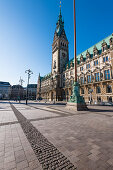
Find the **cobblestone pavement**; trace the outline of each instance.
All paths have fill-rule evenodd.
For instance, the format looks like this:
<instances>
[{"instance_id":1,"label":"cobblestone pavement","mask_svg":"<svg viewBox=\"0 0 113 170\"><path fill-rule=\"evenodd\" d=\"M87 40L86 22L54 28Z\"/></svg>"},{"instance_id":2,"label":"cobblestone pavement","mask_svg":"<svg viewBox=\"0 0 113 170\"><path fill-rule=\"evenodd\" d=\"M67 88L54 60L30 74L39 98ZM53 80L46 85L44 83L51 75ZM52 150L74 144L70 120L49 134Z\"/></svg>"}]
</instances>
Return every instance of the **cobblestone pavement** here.
<instances>
[{"instance_id":1,"label":"cobblestone pavement","mask_svg":"<svg viewBox=\"0 0 113 170\"><path fill-rule=\"evenodd\" d=\"M46 140L47 144L45 148L46 149L52 146L56 151L62 155L62 156L73 168L77 168L79 170L113 170L113 107L97 107L90 107L90 111L80 112L71 112L65 109L65 106L61 106L45 105L31 103L29 106L23 104L19 104L13 103L13 105L17 110L24 120L22 121L17 118L11 108L9 103L5 102L0 104L0 170L14 170L18 169L33 170L40 170L45 168L44 165L42 169L41 157L37 156L37 149L41 143L39 143L35 149L32 149L37 142L34 140L32 140L33 144L31 146L30 142L31 136L27 135L30 130L31 129L40 136L43 142ZM23 124L30 127L26 133L26 128L22 127L22 122ZM48 160L47 159L43 159L44 162ZM66 167L62 169L66 170ZM32 137L34 138L34 134Z\"/></svg>"}]
</instances>

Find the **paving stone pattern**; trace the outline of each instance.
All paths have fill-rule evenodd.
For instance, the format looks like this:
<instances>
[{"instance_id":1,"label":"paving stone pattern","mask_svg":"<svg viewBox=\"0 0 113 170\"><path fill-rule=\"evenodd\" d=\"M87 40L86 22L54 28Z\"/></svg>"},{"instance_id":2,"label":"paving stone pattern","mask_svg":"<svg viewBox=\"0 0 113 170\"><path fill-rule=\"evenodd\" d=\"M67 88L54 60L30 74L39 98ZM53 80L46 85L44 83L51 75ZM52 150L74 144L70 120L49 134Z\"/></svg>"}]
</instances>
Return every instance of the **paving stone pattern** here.
<instances>
[{"instance_id":1,"label":"paving stone pattern","mask_svg":"<svg viewBox=\"0 0 113 170\"><path fill-rule=\"evenodd\" d=\"M41 134L22 114L12 105L11 104L12 109L14 112L24 132L27 137L27 138L31 145L38 159L44 170L56 170L54 169L61 170L70 170L68 169L73 170L77 169L60 151Z\"/></svg>"}]
</instances>

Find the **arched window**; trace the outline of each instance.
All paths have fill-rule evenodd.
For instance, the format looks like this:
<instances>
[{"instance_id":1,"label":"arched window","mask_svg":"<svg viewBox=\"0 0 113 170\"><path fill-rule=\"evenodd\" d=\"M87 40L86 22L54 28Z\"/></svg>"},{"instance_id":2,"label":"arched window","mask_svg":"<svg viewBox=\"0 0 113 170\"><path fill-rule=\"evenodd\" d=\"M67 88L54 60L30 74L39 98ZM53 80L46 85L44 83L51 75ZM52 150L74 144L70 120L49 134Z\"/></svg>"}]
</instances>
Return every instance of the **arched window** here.
<instances>
[{"instance_id":1,"label":"arched window","mask_svg":"<svg viewBox=\"0 0 113 170\"><path fill-rule=\"evenodd\" d=\"M106 93L112 93L112 89L111 85L107 85L106 89Z\"/></svg>"}]
</instances>

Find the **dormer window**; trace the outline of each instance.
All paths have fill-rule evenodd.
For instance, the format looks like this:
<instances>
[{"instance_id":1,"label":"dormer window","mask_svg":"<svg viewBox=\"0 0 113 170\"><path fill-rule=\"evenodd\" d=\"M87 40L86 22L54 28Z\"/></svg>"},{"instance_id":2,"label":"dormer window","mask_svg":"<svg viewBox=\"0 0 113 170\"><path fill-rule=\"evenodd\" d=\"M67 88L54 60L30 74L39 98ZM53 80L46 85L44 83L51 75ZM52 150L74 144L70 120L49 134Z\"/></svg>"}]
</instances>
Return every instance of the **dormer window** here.
<instances>
[{"instance_id":1,"label":"dormer window","mask_svg":"<svg viewBox=\"0 0 113 170\"><path fill-rule=\"evenodd\" d=\"M74 66L72 61L70 64L70 67L73 67Z\"/></svg>"},{"instance_id":2,"label":"dormer window","mask_svg":"<svg viewBox=\"0 0 113 170\"><path fill-rule=\"evenodd\" d=\"M106 42L104 41L103 41L102 46L102 50L104 53L105 49L106 51L108 47Z\"/></svg>"},{"instance_id":3,"label":"dormer window","mask_svg":"<svg viewBox=\"0 0 113 170\"><path fill-rule=\"evenodd\" d=\"M88 50L87 49L86 56L87 59L90 58L91 55L90 54Z\"/></svg>"},{"instance_id":4,"label":"dormer window","mask_svg":"<svg viewBox=\"0 0 113 170\"><path fill-rule=\"evenodd\" d=\"M98 50L96 46L95 46L93 50L93 54L94 56L98 54Z\"/></svg>"},{"instance_id":5,"label":"dormer window","mask_svg":"<svg viewBox=\"0 0 113 170\"><path fill-rule=\"evenodd\" d=\"M109 43L110 41L110 47L112 47L113 45L113 38L110 38Z\"/></svg>"},{"instance_id":6,"label":"dormer window","mask_svg":"<svg viewBox=\"0 0 113 170\"><path fill-rule=\"evenodd\" d=\"M80 62L83 62L83 55L81 54L80 58Z\"/></svg>"}]
</instances>

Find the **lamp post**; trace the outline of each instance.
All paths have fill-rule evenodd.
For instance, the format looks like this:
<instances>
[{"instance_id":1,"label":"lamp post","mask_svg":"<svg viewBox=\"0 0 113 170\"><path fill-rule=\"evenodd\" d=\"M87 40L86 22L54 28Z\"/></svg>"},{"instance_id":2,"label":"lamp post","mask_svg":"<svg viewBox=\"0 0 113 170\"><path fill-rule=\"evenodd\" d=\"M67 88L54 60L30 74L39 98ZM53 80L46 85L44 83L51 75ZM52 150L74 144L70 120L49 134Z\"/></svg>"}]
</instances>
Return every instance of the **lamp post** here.
<instances>
[{"instance_id":1,"label":"lamp post","mask_svg":"<svg viewBox=\"0 0 113 170\"><path fill-rule=\"evenodd\" d=\"M20 78L19 82L21 86L23 86L23 84L24 80L20 77ZM20 92L20 97L21 95L21 90ZM23 99L23 95L22 93L22 97ZM22 88L23 88L24 87L22 87ZM23 91L22 92L23 94Z\"/></svg>"},{"instance_id":2,"label":"lamp post","mask_svg":"<svg viewBox=\"0 0 113 170\"><path fill-rule=\"evenodd\" d=\"M20 82L19 89L19 93L18 98L20 104L21 96L21 87L23 84L24 80L20 77L19 84Z\"/></svg>"},{"instance_id":3,"label":"lamp post","mask_svg":"<svg viewBox=\"0 0 113 170\"><path fill-rule=\"evenodd\" d=\"M33 73L30 69L28 70L27 70L24 72L28 74L28 81L26 91L26 104L27 106L28 94L28 90L29 80L31 76L32 73L33 75Z\"/></svg>"}]
</instances>

